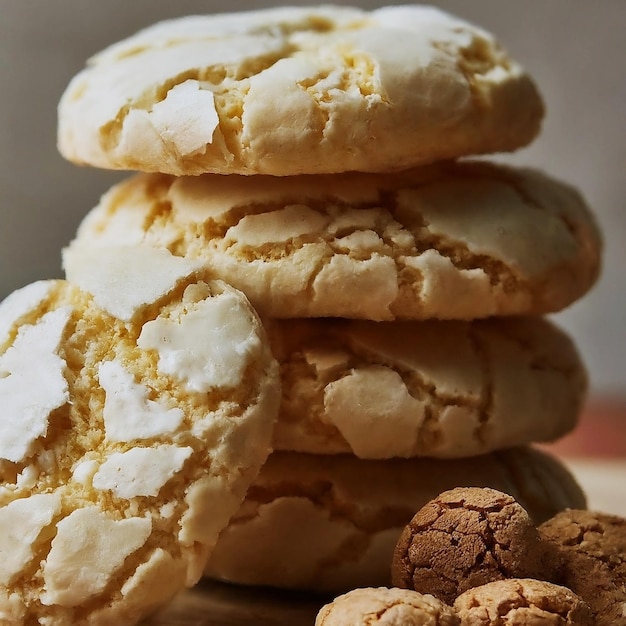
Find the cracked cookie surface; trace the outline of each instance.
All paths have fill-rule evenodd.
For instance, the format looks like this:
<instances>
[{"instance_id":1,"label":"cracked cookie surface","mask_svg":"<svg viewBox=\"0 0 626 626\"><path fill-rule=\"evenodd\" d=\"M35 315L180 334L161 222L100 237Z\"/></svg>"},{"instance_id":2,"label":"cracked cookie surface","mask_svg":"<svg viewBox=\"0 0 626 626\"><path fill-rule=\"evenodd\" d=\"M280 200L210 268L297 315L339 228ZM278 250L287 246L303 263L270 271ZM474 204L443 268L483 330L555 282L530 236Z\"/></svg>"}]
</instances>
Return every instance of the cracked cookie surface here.
<instances>
[{"instance_id":1,"label":"cracked cookie surface","mask_svg":"<svg viewBox=\"0 0 626 626\"><path fill-rule=\"evenodd\" d=\"M4 624L63 626L70 624L101 625L132 625L200 577L211 549L267 456L278 402L278 371L259 321L244 295L219 281L207 281L203 269L161 251L116 250L112 257L75 255L81 286L63 281L40 281L15 292L0 305L0 620Z\"/></svg>"},{"instance_id":2,"label":"cracked cookie surface","mask_svg":"<svg viewBox=\"0 0 626 626\"><path fill-rule=\"evenodd\" d=\"M166 248L175 255L205 261L218 276L245 293L260 314L270 317L337 317L375 320L416 319L468 319L511 314L541 314L559 310L583 295L596 281L600 266L601 240L592 215L581 196L572 188L535 171L471 162L450 163L389 175L350 174L329 176L271 177L207 176L178 178L164 175L137 175L112 188L82 222L72 246L137 245Z\"/></svg>"},{"instance_id":3,"label":"cracked cookie surface","mask_svg":"<svg viewBox=\"0 0 626 626\"><path fill-rule=\"evenodd\" d=\"M578 594L591 606L598 626L623 626L626 622L626 519L618 516L592 511L573 509L563 511L543 523L539 528L540 536L553 547L562 563L560 582Z\"/></svg>"},{"instance_id":4,"label":"cracked cookie surface","mask_svg":"<svg viewBox=\"0 0 626 626\"><path fill-rule=\"evenodd\" d=\"M191 16L154 25L94 56L70 84L60 102L58 138L61 154L74 161L102 167L191 175L207 172L284 175L364 171L388 171L459 156L513 150L530 142L539 130L544 106L532 80L487 32L436 9L417 6L384 7L368 13L356 8L324 6L281 8L207 16Z\"/></svg>"},{"instance_id":5,"label":"cracked cookie surface","mask_svg":"<svg viewBox=\"0 0 626 626\"><path fill-rule=\"evenodd\" d=\"M530 579L510 579L492 582L465 592L456 599L454 608L460 618L460 626L594 626L592 612L586 603L569 589L552 583Z\"/></svg>"},{"instance_id":6,"label":"cracked cookie surface","mask_svg":"<svg viewBox=\"0 0 626 626\"><path fill-rule=\"evenodd\" d=\"M444 492L423 506L405 527L395 548L392 564L392 581L395 586L432 594L450 604L466 590L497 580L514 577L543 579L552 577L548 556L536 528L526 510L511 496L492 488L457 488Z\"/></svg>"},{"instance_id":7,"label":"cracked cookie surface","mask_svg":"<svg viewBox=\"0 0 626 626\"><path fill-rule=\"evenodd\" d=\"M345 626L349 624L358 624L364 626L459 626L459 620L452 608L432 596L418 593L410 590L380 587L370 587L353 590L336 598L330 603L320 609L315 622L315 626Z\"/></svg>"},{"instance_id":8,"label":"cracked cookie surface","mask_svg":"<svg viewBox=\"0 0 626 626\"><path fill-rule=\"evenodd\" d=\"M390 568L395 546L403 529L418 509L442 492L460 485L490 487L510 494L523 505L537 524L568 507L584 508L584 495L572 476L558 460L542 452L527 448L517 448L466 459L422 459L360 460L351 455L326 456L281 452L273 453L248 491L244 503L221 534L206 570L207 576L237 583L323 591L344 592L358 587L391 586Z\"/></svg>"},{"instance_id":9,"label":"cracked cookie surface","mask_svg":"<svg viewBox=\"0 0 626 626\"><path fill-rule=\"evenodd\" d=\"M538 318L494 319L470 322L438 321L381 323L341 319L266 320L266 329L281 370L282 402L274 434L274 449L322 454L351 452L361 458L382 458L424 456L444 458L471 456L530 442L555 440L575 427L586 392L586 372L571 340L548 321Z\"/></svg>"}]
</instances>

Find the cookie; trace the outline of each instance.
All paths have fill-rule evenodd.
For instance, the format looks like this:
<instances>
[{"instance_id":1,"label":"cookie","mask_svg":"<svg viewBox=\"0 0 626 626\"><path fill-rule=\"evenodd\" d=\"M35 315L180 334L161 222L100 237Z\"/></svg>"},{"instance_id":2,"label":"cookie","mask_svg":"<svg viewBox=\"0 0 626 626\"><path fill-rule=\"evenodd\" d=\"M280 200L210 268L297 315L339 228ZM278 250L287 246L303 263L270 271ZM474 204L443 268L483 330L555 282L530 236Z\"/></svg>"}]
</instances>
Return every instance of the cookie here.
<instances>
[{"instance_id":1,"label":"cookie","mask_svg":"<svg viewBox=\"0 0 626 626\"><path fill-rule=\"evenodd\" d=\"M557 511L570 507L584 508L584 497L575 480L557 460L542 452L527 448L517 448L466 459L445 460L425 459L360 460L350 455L322 456L282 452L273 452L250 489L242 506L222 533L208 563L206 574L211 577L238 583L341 593L359 587L391 586L390 568L395 546L403 529L418 509L442 492L458 486L488 486L511 495L529 512L535 523L548 519Z\"/></svg>"},{"instance_id":2,"label":"cookie","mask_svg":"<svg viewBox=\"0 0 626 626\"><path fill-rule=\"evenodd\" d=\"M65 281L40 281L12 294L0 306L0 573L0 620L3 624L90 625L132 625L201 576L211 549L267 457L280 394L278 370L258 318L243 295L221 281L208 281L198 265L156 250L118 249L110 256L75 256L83 288Z\"/></svg>"},{"instance_id":3,"label":"cookie","mask_svg":"<svg viewBox=\"0 0 626 626\"><path fill-rule=\"evenodd\" d=\"M529 143L539 131L544 106L532 80L487 32L432 7L407 6L387 7L368 12L355 8L324 6L280 8L218 15L194 16L159 23L97 54L69 84L59 104L58 148L69 160L101 167L187 175L205 173L290 175L366 171L388 171L465 155L512 150Z\"/></svg>"},{"instance_id":4,"label":"cookie","mask_svg":"<svg viewBox=\"0 0 626 626\"><path fill-rule=\"evenodd\" d=\"M577 191L536 171L479 163L450 163L392 175L349 174L323 177L307 176L290 178L219 176L180 178L157 175L137 175L112 188L80 225L74 245L142 245L166 248L176 255L206 261L222 279L243 291L262 315L275 318L344 317L379 321L401 319L468 319L509 314L540 314L559 310L583 295L595 281L599 270L601 241L591 213Z\"/></svg>"},{"instance_id":5,"label":"cookie","mask_svg":"<svg viewBox=\"0 0 626 626\"><path fill-rule=\"evenodd\" d=\"M323 606L316 617L315 626L345 626L349 624L366 624L370 626L424 626L428 624L439 626L459 626L459 619L453 609L432 596L417 593L409 590L392 588L380 587L376 588L363 588L355 589L336 598L330 603Z\"/></svg>"},{"instance_id":6,"label":"cookie","mask_svg":"<svg viewBox=\"0 0 626 626\"><path fill-rule=\"evenodd\" d=\"M463 592L496 580L519 577L550 579L555 575L550 566L550 559L536 528L526 510L509 495L490 488L468 487L449 490L440 494L420 508L405 527L395 548L392 563L392 582L394 586L431 594L445 602L452 603Z\"/></svg>"},{"instance_id":7,"label":"cookie","mask_svg":"<svg viewBox=\"0 0 626 626\"><path fill-rule=\"evenodd\" d=\"M381 458L423 456L446 458L470 456L535 441L555 440L576 426L587 386L585 370L570 338L542 318L511 318L474 321L377 322L327 319L267 320L266 325L274 354L280 363L283 395L274 437L274 449L318 453L352 453L361 458Z\"/></svg>"},{"instance_id":8,"label":"cookie","mask_svg":"<svg viewBox=\"0 0 626 626\"><path fill-rule=\"evenodd\" d=\"M539 529L542 538L555 549L562 562L561 583L582 597L590 606L593 612L598 626L617 626L626 624L626 519L618 516L597 512L582 510L565 510L542 524Z\"/></svg>"},{"instance_id":9,"label":"cookie","mask_svg":"<svg viewBox=\"0 0 626 626\"><path fill-rule=\"evenodd\" d=\"M547 582L530 579L509 579L496 581L467 591L456 599L454 607L460 619L461 626L593 626L595 623L589 607L583 600L567 588Z\"/></svg>"}]
</instances>

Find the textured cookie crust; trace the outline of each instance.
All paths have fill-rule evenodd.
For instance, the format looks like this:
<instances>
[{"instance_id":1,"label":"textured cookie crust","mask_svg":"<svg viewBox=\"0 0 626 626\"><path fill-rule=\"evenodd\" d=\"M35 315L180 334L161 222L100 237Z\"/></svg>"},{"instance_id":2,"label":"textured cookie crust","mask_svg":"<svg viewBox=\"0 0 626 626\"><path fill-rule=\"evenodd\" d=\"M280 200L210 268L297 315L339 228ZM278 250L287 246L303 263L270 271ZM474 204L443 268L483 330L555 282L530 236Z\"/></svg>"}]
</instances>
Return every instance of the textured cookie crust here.
<instances>
[{"instance_id":1,"label":"textured cookie crust","mask_svg":"<svg viewBox=\"0 0 626 626\"><path fill-rule=\"evenodd\" d=\"M509 495L492 489L475 488L456 488L442 493L422 507L404 528L395 549L392 564L392 582L394 586L431 594L450 604L466 590L497 580L520 577L553 579L555 572L548 570L549 558L537 530L525 509Z\"/></svg>"},{"instance_id":2,"label":"textured cookie crust","mask_svg":"<svg viewBox=\"0 0 626 626\"><path fill-rule=\"evenodd\" d=\"M238 512L221 534L206 571L209 576L240 583L340 592L360 587L391 585L390 566L395 546L403 529L418 509L442 492L458 486L487 486L512 495L539 522L568 507L584 508L584 496L574 479L556 459L533 449L517 448L468 459L447 460L427 459L360 460L350 455L323 456L275 452L269 458Z\"/></svg>"},{"instance_id":3,"label":"textured cookie crust","mask_svg":"<svg viewBox=\"0 0 626 626\"><path fill-rule=\"evenodd\" d=\"M583 600L567 588L547 582L530 579L510 579L497 581L467 591L456 599L454 607L460 619L461 626L591 626L595 624L590 608Z\"/></svg>"},{"instance_id":4,"label":"textured cookie crust","mask_svg":"<svg viewBox=\"0 0 626 626\"><path fill-rule=\"evenodd\" d=\"M554 440L575 427L587 387L585 369L570 338L542 318L496 318L479 321L376 322L334 319L270 320L265 323L276 359L280 362L283 397L274 437L274 448L321 454L349 452L361 458L382 458L424 456L444 458L470 456L530 442Z\"/></svg>"},{"instance_id":5,"label":"textured cookie crust","mask_svg":"<svg viewBox=\"0 0 626 626\"><path fill-rule=\"evenodd\" d=\"M459 626L459 620L452 608L444 604L432 596L417 593L411 590L380 587L375 587L355 589L334 599L334 601L322 607L317 616L314 626L344 626L355 624L366 626Z\"/></svg>"},{"instance_id":6,"label":"textured cookie crust","mask_svg":"<svg viewBox=\"0 0 626 626\"><path fill-rule=\"evenodd\" d=\"M161 253L139 254L118 249L113 257L100 257L96 264L84 256L72 259L81 265L84 290L64 281L40 281L12 294L0 306L0 623L7 624L62 626L73 624L130 626L168 600L175 592L198 581L219 533L242 502L246 490L267 456L279 397L278 371L258 319L243 295L221 282L204 280L204 273L186 261Z\"/></svg>"},{"instance_id":7,"label":"textured cookie crust","mask_svg":"<svg viewBox=\"0 0 626 626\"><path fill-rule=\"evenodd\" d=\"M321 7L283 8L209 16L193 16L154 25L96 55L69 85L59 105L58 141L61 154L74 161L102 167L186 175L209 172L284 175L368 171L388 171L465 155L512 150L528 143L538 132L544 108L533 82L487 32L431 7L409 6L386 7L368 13L355 8Z\"/></svg>"},{"instance_id":8,"label":"textured cookie crust","mask_svg":"<svg viewBox=\"0 0 626 626\"><path fill-rule=\"evenodd\" d=\"M613 515L583 510L565 510L541 525L539 529L542 538L554 547L562 561L561 583L579 595L591 606L598 626L621 626L626 624L626 519Z\"/></svg>"},{"instance_id":9,"label":"textured cookie crust","mask_svg":"<svg viewBox=\"0 0 626 626\"><path fill-rule=\"evenodd\" d=\"M137 175L114 187L80 225L75 245L142 245L166 248L176 255L201 260L210 265L219 277L243 291L259 312L269 317L338 317L376 320L413 319L469 319L507 314L540 314L560 310L584 294L596 280L600 264L601 240L592 216L581 196L572 188L535 171L480 163L449 163L391 175L350 174L330 176L272 177L208 176L180 178L158 175Z\"/></svg>"}]
</instances>

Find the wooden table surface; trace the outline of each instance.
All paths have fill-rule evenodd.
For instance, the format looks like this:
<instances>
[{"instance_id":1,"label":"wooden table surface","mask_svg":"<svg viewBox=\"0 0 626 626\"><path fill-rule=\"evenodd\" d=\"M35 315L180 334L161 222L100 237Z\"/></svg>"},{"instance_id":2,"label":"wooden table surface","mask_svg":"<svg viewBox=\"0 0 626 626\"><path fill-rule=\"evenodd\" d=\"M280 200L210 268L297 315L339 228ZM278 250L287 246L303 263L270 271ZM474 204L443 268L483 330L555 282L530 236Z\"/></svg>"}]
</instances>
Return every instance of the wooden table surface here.
<instances>
[{"instance_id":1,"label":"wooden table surface","mask_svg":"<svg viewBox=\"0 0 626 626\"><path fill-rule=\"evenodd\" d=\"M202 581L196 588L181 593L169 604L149 619L142 622L142 626L312 626L318 610L329 598L317 597L300 593L290 593L264 589L240 587L206 581ZM576 431L553 446L545 446L562 458L576 476L587 495L590 509L626 516L626 401L604 401L590 405Z\"/></svg>"}]
</instances>

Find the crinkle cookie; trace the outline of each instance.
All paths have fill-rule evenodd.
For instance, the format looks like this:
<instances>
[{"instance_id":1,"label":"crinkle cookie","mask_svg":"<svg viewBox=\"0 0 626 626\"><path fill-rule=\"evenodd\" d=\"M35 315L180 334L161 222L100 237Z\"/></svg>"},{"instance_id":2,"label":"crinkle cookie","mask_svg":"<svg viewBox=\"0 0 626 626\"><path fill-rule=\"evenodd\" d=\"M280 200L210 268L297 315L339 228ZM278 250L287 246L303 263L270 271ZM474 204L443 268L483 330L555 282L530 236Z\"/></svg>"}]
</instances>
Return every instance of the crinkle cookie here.
<instances>
[{"instance_id":1,"label":"crinkle cookie","mask_svg":"<svg viewBox=\"0 0 626 626\"><path fill-rule=\"evenodd\" d=\"M392 563L392 582L394 586L431 594L445 602L452 603L461 594L469 589L497 580L509 578L522 578L551 579L555 576L549 555L527 511L512 496L490 488L468 487L452 489L441 493L418 510L404 529L395 548Z\"/></svg>"},{"instance_id":2,"label":"crinkle cookie","mask_svg":"<svg viewBox=\"0 0 626 626\"><path fill-rule=\"evenodd\" d=\"M594 614L597 626L622 626L626 624L626 518L594 511L578 510L564 510L538 527L542 538L554 548L562 563L560 582L582 597L590 606Z\"/></svg>"},{"instance_id":3,"label":"crinkle cookie","mask_svg":"<svg viewBox=\"0 0 626 626\"><path fill-rule=\"evenodd\" d=\"M381 587L375 588L355 589L338 597L320 609L315 622L315 626L346 626L350 625L385 626L459 626L459 619L453 609L432 596L418 593L411 590Z\"/></svg>"},{"instance_id":4,"label":"crinkle cookie","mask_svg":"<svg viewBox=\"0 0 626 626\"><path fill-rule=\"evenodd\" d=\"M454 608L460 618L460 626L595 626L590 607L579 597L567 588L547 582L530 579L507 579L493 582L467 591L455 599Z\"/></svg>"},{"instance_id":5,"label":"crinkle cookie","mask_svg":"<svg viewBox=\"0 0 626 626\"><path fill-rule=\"evenodd\" d=\"M219 532L235 512L268 453L279 396L278 371L257 317L243 295L220 281L206 281L196 264L159 251L118 249L111 256L76 256L84 289L64 281L40 281L15 292L0 305L0 616L1 624L85 625L133 625L181 589L198 581Z\"/></svg>"},{"instance_id":6,"label":"crinkle cookie","mask_svg":"<svg viewBox=\"0 0 626 626\"><path fill-rule=\"evenodd\" d=\"M446 458L469 456L530 442L555 440L575 427L586 392L586 372L570 339L545 319L528 317L474 321L375 322L333 319L267 320L266 325L274 354L280 363L283 397L274 437L274 448L321 454L349 452L361 458L381 458L423 456Z\"/></svg>"},{"instance_id":7,"label":"crinkle cookie","mask_svg":"<svg viewBox=\"0 0 626 626\"><path fill-rule=\"evenodd\" d=\"M59 104L58 144L62 154L73 161L102 167L190 175L208 172L282 175L329 173L345 171L387 171L464 155L512 150L530 142L539 130L544 106L532 80L489 33L434 8L421 6L391 6L368 12L355 8L323 6L279 8L219 15L193 16L159 23L101 52L72 80Z\"/></svg>"},{"instance_id":8,"label":"crinkle cookie","mask_svg":"<svg viewBox=\"0 0 626 626\"><path fill-rule=\"evenodd\" d=\"M409 319L469 319L508 314L540 314L559 310L583 295L596 280L600 264L601 240L593 218L582 197L572 188L538 172L483 163L449 163L391 175L348 174L331 176L273 177L208 176L179 178L160 175L136 175L115 186L83 221L73 245L142 245L167 248L175 255L202 260L212 267L216 275L244 292L259 312L269 317L337 317L382 320Z\"/></svg>"},{"instance_id":9,"label":"crinkle cookie","mask_svg":"<svg viewBox=\"0 0 626 626\"><path fill-rule=\"evenodd\" d=\"M391 586L391 564L395 546L404 528L418 509L442 492L458 486L488 486L511 495L528 511L536 524L569 507L584 508L585 499L579 485L560 462L545 453L528 448L517 448L472 458L451 460L421 459L361 460L349 455L322 456L274 451L249 490L242 506L222 533L207 566L206 574L211 577L238 583L341 593L359 587Z\"/></svg>"}]
</instances>

